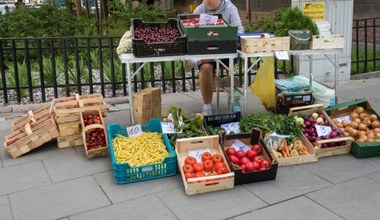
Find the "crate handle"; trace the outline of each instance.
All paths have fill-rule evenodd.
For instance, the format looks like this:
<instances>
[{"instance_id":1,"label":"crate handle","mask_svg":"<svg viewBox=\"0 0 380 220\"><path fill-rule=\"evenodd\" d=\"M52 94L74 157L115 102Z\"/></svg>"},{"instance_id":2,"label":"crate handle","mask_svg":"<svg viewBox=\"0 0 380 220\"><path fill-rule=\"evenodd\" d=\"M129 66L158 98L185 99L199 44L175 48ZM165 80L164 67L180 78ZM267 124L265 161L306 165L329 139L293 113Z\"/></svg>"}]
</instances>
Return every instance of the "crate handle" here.
<instances>
[{"instance_id":1,"label":"crate handle","mask_svg":"<svg viewBox=\"0 0 380 220\"><path fill-rule=\"evenodd\" d=\"M214 51L219 50L219 47L217 46L209 46L208 45L207 50Z\"/></svg>"},{"instance_id":2,"label":"crate handle","mask_svg":"<svg viewBox=\"0 0 380 220\"><path fill-rule=\"evenodd\" d=\"M331 42L335 42L334 41L333 39L327 39L323 41L326 43Z\"/></svg>"},{"instance_id":3,"label":"crate handle","mask_svg":"<svg viewBox=\"0 0 380 220\"><path fill-rule=\"evenodd\" d=\"M207 36L211 37L214 36L218 36L221 34L217 31L209 31L208 33L207 31Z\"/></svg>"}]
</instances>

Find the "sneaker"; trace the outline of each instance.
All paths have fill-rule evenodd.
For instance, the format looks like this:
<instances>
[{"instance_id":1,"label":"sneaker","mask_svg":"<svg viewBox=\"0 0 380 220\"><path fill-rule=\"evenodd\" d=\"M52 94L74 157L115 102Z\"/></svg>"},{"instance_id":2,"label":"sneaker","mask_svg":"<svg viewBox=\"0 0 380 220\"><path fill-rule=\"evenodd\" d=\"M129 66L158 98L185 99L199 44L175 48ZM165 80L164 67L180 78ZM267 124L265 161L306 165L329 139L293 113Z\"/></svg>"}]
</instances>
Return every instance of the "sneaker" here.
<instances>
[{"instance_id":1,"label":"sneaker","mask_svg":"<svg viewBox=\"0 0 380 220\"><path fill-rule=\"evenodd\" d=\"M202 111L202 115L205 116L213 115L212 114L212 109L207 108L203 107Z\"/></svg>"},{"instance_id":2,"label":"sneaker","mask_svg":"<svg viewBox=\"0 0 380 220\"><path fill-rule=\"evenodd\" d=\"M186 60L184 61L183 62L183 66L185 70L185 72L189 72L196 66L196 62L193 60Z\"/></svg>"}]
</instances>

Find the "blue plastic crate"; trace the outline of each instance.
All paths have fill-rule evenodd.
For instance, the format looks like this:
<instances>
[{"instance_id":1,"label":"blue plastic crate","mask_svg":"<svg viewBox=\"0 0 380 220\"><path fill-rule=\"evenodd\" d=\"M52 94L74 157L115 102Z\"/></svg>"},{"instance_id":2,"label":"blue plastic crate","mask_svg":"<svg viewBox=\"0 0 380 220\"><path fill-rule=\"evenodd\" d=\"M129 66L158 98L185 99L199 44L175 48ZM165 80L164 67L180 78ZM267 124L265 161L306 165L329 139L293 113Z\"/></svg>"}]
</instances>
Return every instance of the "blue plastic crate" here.
<instances>
[{"instance_id":1,"label":"blue plastic crate","mask_svg":"<svg viewBox=\"0 0 380 220\"><path fill-rule=\"evenodd\" d=\"M116 158L113 147L113 140L116 136L118 134L125 136L128 136L126 129L127 128L118 124L110 124L107 128L107 132L113 169L115 180L117 184L129 183L141 181L154 179L163 177L175 175L177 171L176 167L177 163L176 153L173 149L166 134L162 135L163 140L168 152L169 152L169 156L165 158L163 162L149 165L142 166L132 167L127 163L117 163ZM141 125L143 132L157 132L162 133L161 123L161 119L151 119L148 124Z\"/></svg>"}]
</instances>

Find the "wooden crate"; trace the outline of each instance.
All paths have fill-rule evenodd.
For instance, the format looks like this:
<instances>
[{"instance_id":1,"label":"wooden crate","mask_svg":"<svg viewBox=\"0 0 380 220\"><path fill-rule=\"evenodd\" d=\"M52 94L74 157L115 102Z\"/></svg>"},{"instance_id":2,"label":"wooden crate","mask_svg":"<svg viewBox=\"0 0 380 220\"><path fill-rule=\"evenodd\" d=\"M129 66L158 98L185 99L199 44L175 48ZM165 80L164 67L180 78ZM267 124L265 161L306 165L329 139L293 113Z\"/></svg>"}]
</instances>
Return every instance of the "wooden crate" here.
<instances>
[{"instance_id":1,"label":"wooden crate","mask_svg":"<svg viewBox=\"0 0 380 220\"><path fill-rule=\"evenodd\" d=\"M33 127L31 124L25 124L25 132L22 132L13 137L13 139L7 140L10 141L14 140L16 141L10 144L7 144L7 141L3 144L8 153L14 158L16 158L24 154L29 152L34 149L39 147L51 140L56 138L59 134L54 120L50 118L50 119Z\"/></svg>"},{"instance_id":2,"label":"wooden crate","mask_svg":"<svg viewBox=\"0 0 380 220\"><path fill-rule=\"evenodd\" d=\"M299 137L302 143L307 149L307 150L309 153L309 155L303 155L291 157L283 158L278 158L276 154L271 152L273 156L278 162L279 166L286 166L300 164L308 163L313 162L317 162L318 160L315 147L308 141L304 135L300 135L300 137ZM270 151L273 151L274 150L268 147Z\"/></svg>"},{"instance_id":3,"label":"wooden crate","mask_svg":"<svg viewBox=\"0 0 380 220\"><path fill-rule=\"evenodd\" d=\"M150 93L146 91L139 91L141 92L134 93L133 96L133 100L134 112L135 122L138 124L146 124L150 120L152 108L152 98L151 93Z\"/></svg>"},{"instance_id":4,"label":"wooden crate","mask_svg":"<svg viewBox=\"0 0 380 220\"><path fill-rule=\"evenodd\" d=\"M159 88L153 87L149 87L143 90L151 93L151 107L150 118L161 118L161 100L162 102L161 95L161 89Z\"/></svg>"},{"instance_id":5,"label":"wooden crate","mask_svg":"<svg viewBox=\"0 0 380 220\"><path fill-rule=\"evenodd\" d=\"M75 122L60 123L58 124L59 132L60 136L68 136L78 134L80 134L81 130L80 129L80 124L79 126L78 122L74 121Z\"/></svg>"},{"instance_id":6,"label":"wooden crate","mask_svg":"<svg viewBox=\"0 0 380 220\"><path fill-rule=\"evenodd\" d=\"M288 51L290 48L290 37L272 37L268 38L262 37L263 38L253 37L242 37L241 40L241 48L242 52L248 53L265 52L283 51Z\"/></svg>"},{"instance_id":7,"label":"wooden crate","mask_svg":"<svg viewBox=\"0 0 380 220\"><path fill-rule=\"evenodd\" d=\"M101 156L106 156L108 153L108 145L107 134L105 124L100 110L94 111L96 110L88 110L90 111L85 111L80 113L81 115L80 120L81 118L82 134L83 142L86 154L88 159ZM88 139L90 139L86 136L89 135L90 138L94 129L101 129L103 133L105 141L105 144L100 147L95 148L93 149L89 149L88 143ZM84 120L84 116L87 115L95 115L99 116L101 124L96 123L96 124L85 125Z\"/></svg>"},{"instance_id":8,"label":"wooden crate","mask_svg":"<svg viewBox=\"0 0 380 220\"><path fill-rule=\"evenodd\" d=\"M350 152L351 148L352 139L349 137L342 137L338 138L335 138L316 141L314 145L316 148L316 153L318 157L324 157L336 155L347 154ZM289 115L295 115L299 116L310 115L315 112L319 114L323 114L325 118L330 124L334 129L338 129L337 127L323 109L323 104L315 104L313 105L305 106L290 108L289 113ZM339 146L334 147L322 148L322 144L328 144L332 143L343 142L343 141L347 143L346 144ZM303 140L307 140L307 142L310 142L301 131L300 133L301 135Z\"/></svg>"},{"instance_id":9,"label":"wooden crate","mask_svg":"<svg viewBox=\"0 0 380 220\"><path fill-rule=\"evenodd\" d=\"M62 101L54 103L54 108L55 118L58 124L72 122L76 122L80 124L79 114L80 110L78 102L75 98L74 100L64 101Z\"/></svg>"},{"instance_id":10,"label":"wooden crate","mask_svg":"<svg viewBox=\"0 0 380 220\"><path fill-rule=\"evenodd\" d=\"M310 49L315 49L313 50L320 49L335 49L344 48L344 35L339 35L323 36L313 35L311 41L310 45Z\"/></svg>"},{"instance_id":11,"label":"wooden crate","mask_svg":"<svg viewBox=\"0 0 380 220\"><path fill-rule=\"evenodd\" d=\"M49 113L50 109L50 105L48 105L34 111L30 110L27 115L15 120L11 125L11 131L15 131L20 129L24 127L26 124L40 120L46 120L50 117Z\"/></svg>"},{"instance_id":12,"label":"wooden crate","mask_svg":"<svg viewBox=\"0 0 380 220\"><path fill-rule=\"evenodd\" d=\"M58 148L64 148L77 146L81 146L84 144L83 141L82 133L78 133L80 134L69 135L71 136L66 136L60 137L62 136L57 137L57 144Z\"/></svg>"},{"instance_id":13,"label":"wooden crate","mask_svg":"<svg viewBox=\"0 0 380 220\"><path fill-rule=\"evenodd\" d=\"M178 139L177 140L175 150L177 154L177 159L185 189L186 195L192 195L227 189L230 189L234 187L234 177L235 175L227 165L228 173L219 175L202 177L192 178L186 179L182 167L183 167L185 158L189 155L188 151L198 150L203 149L210 149L212 155L216 153L220 154L226 162L226 160L221 147L219 143L219 136L216 135L212 136Z\"/></svg>"}]
</instances>

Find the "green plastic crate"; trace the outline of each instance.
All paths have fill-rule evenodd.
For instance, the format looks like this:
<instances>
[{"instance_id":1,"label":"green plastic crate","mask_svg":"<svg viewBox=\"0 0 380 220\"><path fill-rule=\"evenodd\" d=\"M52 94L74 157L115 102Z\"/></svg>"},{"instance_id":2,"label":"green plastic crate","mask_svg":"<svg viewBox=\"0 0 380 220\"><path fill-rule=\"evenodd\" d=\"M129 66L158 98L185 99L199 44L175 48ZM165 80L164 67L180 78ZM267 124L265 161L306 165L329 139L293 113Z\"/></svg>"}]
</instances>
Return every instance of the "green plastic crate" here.
<instances>
[{"instance_id":1,"label":"green plastic crate","mask_svg":"<svg viewBox=\"0 0 380 220\"><path fill-rule=\"evenodd\" d=\"M237 33L238 27L228 24L224 19L225 25L192 26L184 26L182 20L199 18L200 14L194 14L186 15L188 14L177 15L180 22L180 28L187 38L188 42L195 41L208 41L231 40L237 42ZM222 18L222 14L214 14L221 18Z\"/></svg>"},{"instance_id":2,"label":"green plastic crate","mask_svg":"<svg viewBox=\"0 0 380 220\"><path fill-rule=\"evenodd\" d=\"M331 107L327 107L323 110L332 118L342 117L350 114L354 110L356 106L362 106L368 113L373 114L379 115L372 107L366 98L358 99L338 104ZM351 148L351 152L355 157L360 158L365 158L377 156L380 156L380 142L368 142L360 143L353 141Z\"/></svg>"}]
</instances>

